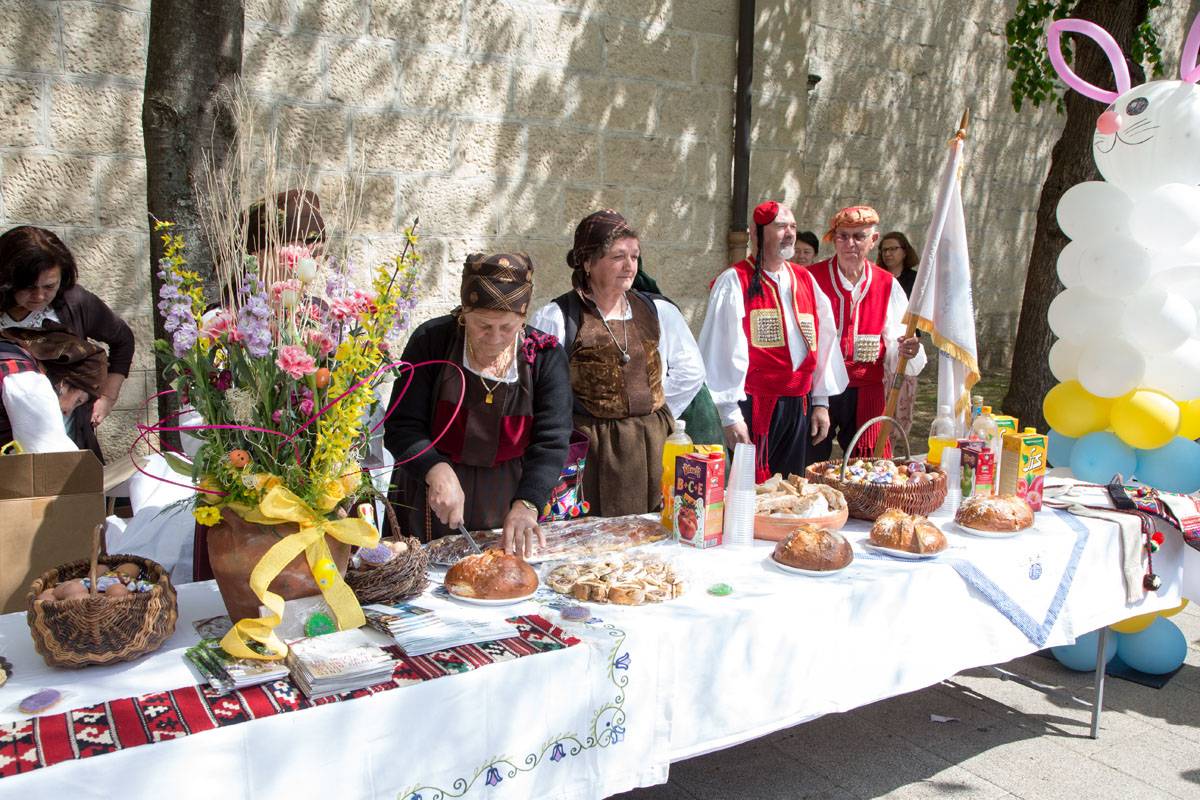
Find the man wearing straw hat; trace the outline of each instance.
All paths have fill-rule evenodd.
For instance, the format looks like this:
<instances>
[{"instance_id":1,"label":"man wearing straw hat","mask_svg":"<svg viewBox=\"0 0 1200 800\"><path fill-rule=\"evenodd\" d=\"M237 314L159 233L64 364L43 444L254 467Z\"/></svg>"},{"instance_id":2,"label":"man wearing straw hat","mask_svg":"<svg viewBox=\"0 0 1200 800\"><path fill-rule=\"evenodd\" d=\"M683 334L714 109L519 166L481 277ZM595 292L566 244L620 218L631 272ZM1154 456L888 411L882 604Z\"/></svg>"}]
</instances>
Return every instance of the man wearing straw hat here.
<instances>
[{"instance_id":1,"label":"man wearing straw hat","mask_svg":"<svg viewBox=\"0 0 1200 800\"><path fill-rule=\"evenodd\" d=\"M791 209L769 200L754 208L751 241L753 255L726 270L714 280L699 344L705 363L708 385L719 412L729 447L739 443L755 443L755 482L766 480L773 472L802 474L808 459L809 444L826 438L829 426L826 396L842 392L846 381L841 359L833 352L834 324L830 304L804 267L792 262L797 228Z\"/></svg>"},{"instance_id":2,"label":"man wearing straw hat","mask_svg":"<svg viewBox=\"0 0 1200 800\"><path fill-rule=\"evenodd\" d=\"M918 375L927 361L917 336L907 336L903 320L908 298L891 273L869 261L866 256L878 240L879 214L870 206L852 206L838 211L832 218L823 240L835 244L835 256L809 266L808 270L832 306L834 318L834 331L849 382L845 391L831 396L829 401L830 437L811 448L812 462L830 458L834 437L846 452L856 431L870 419L883 414L885 406L884 372L887 366L894 373L901 357L909 359L905 374ZM859 440L854 455L869 456L875 447L879 427L875 424ZM884 454L890 456L890 443L885 443Z\"/></svg>"}]
</instances>

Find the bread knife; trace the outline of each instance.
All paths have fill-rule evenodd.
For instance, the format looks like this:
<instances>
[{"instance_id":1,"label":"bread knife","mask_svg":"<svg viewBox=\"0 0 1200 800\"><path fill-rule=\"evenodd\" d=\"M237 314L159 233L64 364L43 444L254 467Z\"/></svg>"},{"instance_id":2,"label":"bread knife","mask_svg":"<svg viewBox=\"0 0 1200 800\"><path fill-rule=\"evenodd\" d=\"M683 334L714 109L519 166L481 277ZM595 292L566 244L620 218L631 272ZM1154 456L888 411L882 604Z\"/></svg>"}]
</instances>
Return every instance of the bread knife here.
<instances>
[{"instance_id":1,"label":"bread knife","mask_svg":"<svg viewBox=\"0 0 1200 800\"><path fill-rule=\"evenodd\" d=\"M474 540L469 532L463 524L459 524L458 529L465 538L472 550L476 554L481 554L481 549Z\"/></svg>"}]
</instances>

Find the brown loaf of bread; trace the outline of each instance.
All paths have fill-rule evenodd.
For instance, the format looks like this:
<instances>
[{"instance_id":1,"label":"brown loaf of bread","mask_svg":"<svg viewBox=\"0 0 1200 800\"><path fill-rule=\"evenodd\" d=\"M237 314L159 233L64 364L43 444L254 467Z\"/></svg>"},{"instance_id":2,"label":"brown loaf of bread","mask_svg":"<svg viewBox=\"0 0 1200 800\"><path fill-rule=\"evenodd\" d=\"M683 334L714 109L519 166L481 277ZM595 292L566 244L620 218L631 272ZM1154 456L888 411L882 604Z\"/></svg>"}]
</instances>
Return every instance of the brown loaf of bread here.
<instances>
[{"instance_id":1,"label":"brown loaf of bread","mask_svg":"<svg viewBox=\"0 0 1200 800\"><path fill-rule=\"evenodd\" d=\"M958 524L978 530L1000 532L1024 530L1034 524L1033 512L1025 500L1015 495L1003 495L997 496L975 495L963 501L956 514L955 519Z\"/></svg>"},{"instance_id":2,"label":"brown loaf of bread","mask_svg":"<svg viewBox=\"0 0 1200 800\"><path fill-rule=\"evenodd\" d=\"M910 515L900 510L892 509L885 512L877 518L870 532L870 541L875 545L916 554L936 554L947 548L947 541L943 533L925 517Z\"/></svg>"},{"instance_id":3,"label":"brown loaf of bread","mask_svg":"<svg viewBox=\"0 0 1200 800\"><path fill-rule=\"evenodd\" d=\"M837 532L807 524L799 524L795 530L778 542L774 550L773 557L779 563L796 568L815 571L830 571L845 568L853 559L852 548L844 536Z\"/></svg>"},{"instance_id":4,"label":"brown loaf of bread","mask_svg":"<svg viewBox=\"0 0 1200 800\"><path fill-rule=\"evenodd\" d=\"M532 594L538 588L538 576L531 566L518 556L496 549L489 549L480 554L467 556L449 569L444 580L445 587L452 594L462 597L480 599L509 599Z\"/></svg>"}]
</instances>

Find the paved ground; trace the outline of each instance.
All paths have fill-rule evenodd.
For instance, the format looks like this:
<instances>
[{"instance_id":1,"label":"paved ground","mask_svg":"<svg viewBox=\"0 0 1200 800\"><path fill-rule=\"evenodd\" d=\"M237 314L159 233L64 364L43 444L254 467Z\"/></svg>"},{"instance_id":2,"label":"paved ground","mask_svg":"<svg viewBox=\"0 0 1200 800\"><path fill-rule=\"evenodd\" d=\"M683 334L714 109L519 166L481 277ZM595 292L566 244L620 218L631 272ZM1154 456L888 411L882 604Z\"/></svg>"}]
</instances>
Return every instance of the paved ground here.
<instances>
[{"instance_id":1,"label":"paved ground","mask_svg":"<svg viewBox=\"0 0 1200 800\"><path fill-rule=\"evenodd\" d=\"M994 798L1147 800L1151 798L1200 798L1200 611L1191 606L1175 618L1191 644L1184 668L1160 691L1109 677L1100 739L1089 739L1090 709L1070 699L1092 700L1091 675L1071 672L1052 661L1033 655L1003 666L1021 677L1006 681L990 670L971 670L933 687L842 714L828 716L731 749L672 765L669 784L619 795L620 800L770 800L951 797L990 800ZM933 723L929 714L957 717L959 722Z\"/></svg>"}]
</instances>

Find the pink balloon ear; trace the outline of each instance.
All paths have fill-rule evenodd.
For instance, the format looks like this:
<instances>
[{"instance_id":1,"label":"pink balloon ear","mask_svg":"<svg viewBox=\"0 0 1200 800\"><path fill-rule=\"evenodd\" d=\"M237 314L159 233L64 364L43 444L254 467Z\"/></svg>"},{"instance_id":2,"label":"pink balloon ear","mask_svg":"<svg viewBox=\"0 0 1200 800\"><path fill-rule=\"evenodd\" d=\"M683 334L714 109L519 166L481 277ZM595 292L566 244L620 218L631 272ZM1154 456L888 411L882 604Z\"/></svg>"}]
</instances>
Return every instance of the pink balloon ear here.
<instances>
[{"instance_id":1,"label":"pink balloon ear","mask_svg":"<svg viewBox=\"0 0 1200 800\"><path fill-rule=\"evenodd\" d=\"M1047 30L1047 50L1052 65L1059 76L1069 87L1089 98L1108 104L1112 103L1122 94L1130 89L1132 85L1127 65L1120 47L1108 32L1091 21L1072 19L1061 19L1051 23ZM1062 54L1061 43L1062 35L1067 32L1076 33L1086 36L1096 42L1101 48L1110 62L1117 88L1115 92L1098 87L1079 77L1066 62Z\"/></svg>"},{"instance_id":2,"label":"pink balloon ear","mask_svg":"<svg viewBox=\"0 0 1200 800\"><path fill-rule=\"evenodd\" d=\"M1197 62L1200 51L1200 14L1193 21L1183 47L1180 66L1180 76L1183 81L1189 83L1196 83L1200 78L1200 66Z\"/></svg>"}]
</instances>

